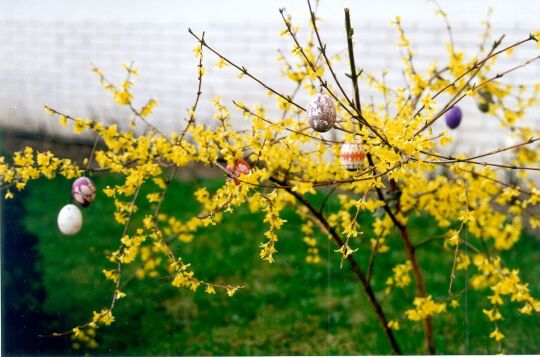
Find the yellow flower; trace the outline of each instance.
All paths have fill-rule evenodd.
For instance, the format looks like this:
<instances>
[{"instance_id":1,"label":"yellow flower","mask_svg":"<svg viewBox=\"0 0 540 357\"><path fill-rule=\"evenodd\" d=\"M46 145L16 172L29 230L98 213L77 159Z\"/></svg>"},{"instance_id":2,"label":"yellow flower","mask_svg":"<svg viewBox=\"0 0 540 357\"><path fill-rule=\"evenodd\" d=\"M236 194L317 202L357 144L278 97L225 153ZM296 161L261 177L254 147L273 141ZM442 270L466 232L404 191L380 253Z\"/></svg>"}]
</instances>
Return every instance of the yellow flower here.
<instances>
[{"instance_id":1,"label":"yellow flower","mask_svg":"<svg viewBox=\"0 0 540 357\"><path fill-rule=\"evenodd\" d=\"M397 330L401 329L400 328L399 324L398 322L394 320L390 320L387 325L390 329Z\"/></svg>"},{"instance_id":2,"label":"yellow flower","mask_svg":"<svg viewBox=\"0 0 540 357\"><path fill-rule=\"evenodd\" d=\"M405 313L409 319L414 321L418 321L432 315L441 313L446 311L446 304L434 302L430 294L427 298L416 297L413 303L416 307L413 309L406 310Z\"/></svg>"},{"instance_id":3,"label":"yellow flower","mask_svg":"<svg viewBox=\"0 0 540 357\"><path fill-rule=\"evenodd\" d=\"M216 225L216 221L215 223L210 216L208 217L204 217L206 218L201 219L201 221L204 225L206 227L210 225Z\"/></svg>"},{"instance_id":4,"label":"yellow flower","mask_svg":"<svg viewBox=\"0 0 540 357\"><path fill-rule=\"evenodd\" d=\"M67 119L64 115L60 115L58 118L58 123L62 126L66 127L67 125Z\"/></svg>"},{"instance_id":5,"label":"yellow flower","mask_svg":"<svg viewBox=\"0 0 540 357\"><path fill-rule=\"evenodd\" d=\"M490 321L496 321L502 319L502 316L498 310L494 308L495 309L488 310L484 309L482 310L485 315L487 316Z\"/></svg>"},{"instance_id":6,"label":"yellow flower","mask_svg":"<svg viewBox=\"0 0 540 357\"><path fill-rule=\"evenodd\" d=\"M200 58L200 57L202 54L202 46L200 45L198 45L193 48L193 53L194 53L196 58Z\"/></svg>"},{"instance_id":7,"label":"yellow flower","mask_svg":"<svg viewBox=\"0 0 540 357\"><path fill-rule=\"evenodd\" d=\"M125 64L122 65L127 72L132 75L138 75L138 70L134 68L129 65Z\"/></svg>"},{"instance_id":8,"label":"yellow flower","mask_svg":"<svg viewBox=\"0 0 540 357\"><path fill-rule=\"evenodd\" d=\"M431 93L428 92L424 97L422 100L422 102L426 109L430 109L433 105L435 102L431 97Z\"/></svg>"},{"instance_id":9,"label":"yellow flower","mask_svg":"<svg viewBox=\"0 0 540 357\"><path fill-rule=\"evenodd\" d=\"M495 339L497 341L502 341L500 340L504 339L504 335L500 332L498 328L495 329L495 330L490 333L489 337Z\"/></svg>"},{"instance_id":10,"label":"yellow flower","mask_svg":"<svg viewBox=\"0 0 540 357\"><path fill-rule=\"evenodd\" d=\"M537 47L540 48L540 30L539 30L537 31L536 31L531 34L532 36L535 40L537 44Z\"/></svg>"},{"instance_id":11,"label":"yellow flower","mask_svg":"<svg viewBox=\"0 0 540 357\"><path fill-rule=\"evenodd\" d=\"M207 285L205 291L206 293L210 294L214 294L216 293L214 287L210 285Z\"/></svg>"},{"instance_id":12,"label":"yellow flower","mask_svg":"<svg viewBox=\"0 0 540 357\"><path fill-rule=\"evenodd\" d=\"M346 258L353 253L357 251L358 251L359 248L353 250L353 248L352 250L346 242L340 249L334 251L343 255L343 258Z\"/></svg>"},{"instance_id":13,"label":"yellow flower","mask_svg":"<svg viewBox=\"0 0 540 357\"><path fill-rule=\"evenodd\" d=\"M132 99L132 95L130 92L123 90L125 91L116 91L113 96L116 103L120 105L127 105L131 103Z\"/></svg>"},{"instance_id":14,"label":"yellow flower","mask_svg":"<svg viewBox=\"0 0 540 357\"><path fill-rule=\"evenodd\" d=\"M159 193L151 193L146 195L148 202L159 202L160 200L161 194Z\"/></svg>"},{"instance_id":15,"label":"yellow flower","mask_svg":"<svg viewBox=\"0 0 540 357\"><path fill-rule=\"evenodd\" d=\"M153 99L150 99L144 107L140 110L140 115L144 117L145 117L149 116L157 104L157 101Z\"/></svg>"},{"instance_id":16,"label":"yellow flower","mask_svg":"<svg viewBox=\"0 0 540 357\"><path fill-rule=\"evenodd\" d=\"M387 285L395 285L401 288L408 286L411 282L410 272L412 269L412 265L410 261L405 262L407 263L397 265L392 269L394 273L394 277L387 280Z\"/></svg>"},{"instance_id":17,"label":"yellow flower","mask_svg":"<svg viewBox=\"0 0 540 357\"><path fill-rule=\"evenodd\" d=\"M220 58L216 64L215 66L220 69L227 65L227 64L224 59L225 58Z\"/></svg>"},{"instance_id":18,"label":"yellow flower","mask_svg":"<svg viewBox=\"0 0 540 357\"><path fill-rule=\"evenodd\" d=\"M236 292L239 289L235 287L231 287L233 288L228 288L226 289L227 291L228 296L232 297Z\"/></svg>"},{"instance_id":19,"label":"yellow flower","mask_svg":"<svg viewBox=\"0 0 540 357\"><path fill-rule=\"evenodd\" d=\"M89 124L87 120L79 118L76 118L74 122L74 125L73 130L75 134L79 134L83 132L88 126Z\"/></svg>"}]
</instances>

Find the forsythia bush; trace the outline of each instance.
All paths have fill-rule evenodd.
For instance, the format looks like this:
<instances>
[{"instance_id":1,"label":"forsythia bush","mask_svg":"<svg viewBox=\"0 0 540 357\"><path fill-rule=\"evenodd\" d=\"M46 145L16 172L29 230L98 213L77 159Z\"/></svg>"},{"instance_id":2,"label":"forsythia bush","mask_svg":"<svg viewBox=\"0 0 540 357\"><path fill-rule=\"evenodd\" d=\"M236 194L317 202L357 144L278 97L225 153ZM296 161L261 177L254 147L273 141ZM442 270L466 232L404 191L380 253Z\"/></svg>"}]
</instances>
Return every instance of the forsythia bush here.
<instances>
[{"instance_id":1,"label":"forsythia bush","mask_svg":"<svg viewBox=\"0 0 540 357\"><path fill-rule=\"evenodd\" d=\"M71 126L75 134L90 132L95 138L93 154L81 164L27 147L8 158L0 157L0 182L6 198L12 198L14 190L23 190L30 180L61 175L69 179L112 172L123 176L123 184L101 189L115 204L114 220L125 227L116 251L107 256L112 264L103 268L104 278L112 282L111 304L95 311L89 321L57 335L71 334L73 339L95 345L95 329L114 322L113 308L126 296L123 272L128 265L136 265L138 278L163 276L174 286L215 294L222 290L231 297L245 286L199 280L193 266L183 260L176 242L190 242L201 229L216 224L242 204L263 213L268 229L260 239L260 258L269 263L279 258L279 233L288 224L280 216L285 206L293 207L304 222L302 230L307 248L306 263L319 263L317 229L335 243L335 251L352 270L367 295L394 353L403 353L393 334L403 318L420 322L424 329L426 353L435 353L434 334L431 321L437 314L450 313L469 288L485 291L487 309L482 310L493 325L491 336L503 351L504 334L497 325L502 316L500 306L511 301L519 303L519 314L540 314L540 301L530 294L528 284L520 279L518 268L505 266L498 253L513 247L525 226L540 227L540 220L530 211L540 203L540 192L531 172L538 171L540 132L521 124L529 108L539 105L540 84L530 87L505 85L502 77L538 59L538 55L518 66L494 74L492 68L501 54L510 55L521 46L540 46L540 31L526 35L516 43L505 44L504 36L492 41L488 23L477 56L468 57L454 44L450 25L446 64L434 62L424 73L414 67L414 53L398 16L395 22L407 86L390 89L380 77L357 70L353 50L353 32L346 9L346 33L352 92L347 92L334 66L340 57L329 56L318 29L318 18L309 3L311 21L306 44L299 41L299 30L284 10L280 10L285 26L281 34L292 39L292 52L277 59L283 63L283 74L297 85L293 94L280 93L210 45L204 36L190 32L198 42L193 52L199 60L197 69L198 85L194 105L190 108L182 131L162 134L149 117L157 103L153 98L141 108L134 107L132 91L136 69L125 65L126 79L119 85L110 82L98 68L92 68L106 91L133 116L127 131L86 118L78 118L47 106L45 110L63 126ZM241 76L257 81L274 99L282 115L271 118L262 106L250 107L238 100L229 105L215 97L215 126L198 122L197 111L204 77L203 52L217 58L216 67L233 66ZM450 129L459 125L458 103L465 97L473 97L483 115L497 119L514 139L515 144L475 156L442 154L440 149L452 140L447 130L435 132L431 125L445 119ZM201 214L185 221L159 212L174 174L191 164L219 167L228 179L214 193L201 186L194 194L201 205ZM416 252L427 244L440 244L441 250L454 258L447 296L433 296L425 287L424 270ZM371 280L374 258L383 259L390 249L386 242L393 231L400 235L407 260L391 269L384 291L374 291ZM389 317L379 297L414 283L417 295L399 316ZM430 215L448 233L439 237L410 237L407 222L412 214ZM372 212L374 236L364 236L356 221L360 211ZM131 220L140 200L148 200L153 206L138 227ZM470 269L468 285L460 292L452 288L455 271ZM366 85L382 93L378 102L365 105L360 92ZM306 110L332 127L333 139L314 130L325 131L306 118ZM240 113L251 126L249 130L236 130L231 120L231 109ZM299 103L294 95L300 91L309 93L323 102ZM327 214L323 207L332 194L338 198L339 210ZM513 160L504 164L489 159L491 155L507 151ZM150 181L160 189L143 197L139 196L141 186ZM371 261L360 261L355 258L357 249L370 249ZM316 205L310 197L318 191L326 194L322 206ZM138 121L147 129L138 136L133 129ZM438 7L437 13L447 22L447 15ZM355 151L347 157L346 148ZM508 181L508 172L515 173Z\"/></svg>"}]
</instances>

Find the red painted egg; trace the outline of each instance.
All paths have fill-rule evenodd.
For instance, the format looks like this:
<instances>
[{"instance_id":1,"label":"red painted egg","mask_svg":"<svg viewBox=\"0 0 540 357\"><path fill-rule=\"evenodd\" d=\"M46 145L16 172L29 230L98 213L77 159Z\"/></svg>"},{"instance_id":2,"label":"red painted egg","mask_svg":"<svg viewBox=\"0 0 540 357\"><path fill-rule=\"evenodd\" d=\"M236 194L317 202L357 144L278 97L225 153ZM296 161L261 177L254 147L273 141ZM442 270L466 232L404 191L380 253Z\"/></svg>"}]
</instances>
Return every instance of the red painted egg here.
<instances>
[{"instance_id":1,"label":"red painted egg","mask_svg":"<svg viewBox=\"0 0 540 357\"><path fill-rule=\"evenodd\" d=\"M307 117L309 125L316 131L321 132L326 132L332 128L336 121L336 109L334 104L332 100L327 96L323 94L314 94L310 99L307 108Z\"/></svg>"},{"instance_id":2,"label":"red painted egg","mask_svg":"<svg viewBox=\"0 0 540 357\"><path fill-rule=\"evenodd\" d=\"M360 143L345 143L341 145L340 156L340 161L342 166L349 171L353 171L357 170L362 167L365 157L365 153L363 147Z\"/></svg>"},{"instance_id":3,"label":"red painted egg","mask_svg":"<svg viewBox=\"0 0 540 357\"><path fill-rule=\"evenodd\" d=\"M247 174L251 171L251 167L250 166L245 160L241 159L236 159L233 165L228 165L226 169L227 171L233 179L234 183L239 186L240 180L239 182L236 178L243 174Z\"/></svg>"}]
</instances>

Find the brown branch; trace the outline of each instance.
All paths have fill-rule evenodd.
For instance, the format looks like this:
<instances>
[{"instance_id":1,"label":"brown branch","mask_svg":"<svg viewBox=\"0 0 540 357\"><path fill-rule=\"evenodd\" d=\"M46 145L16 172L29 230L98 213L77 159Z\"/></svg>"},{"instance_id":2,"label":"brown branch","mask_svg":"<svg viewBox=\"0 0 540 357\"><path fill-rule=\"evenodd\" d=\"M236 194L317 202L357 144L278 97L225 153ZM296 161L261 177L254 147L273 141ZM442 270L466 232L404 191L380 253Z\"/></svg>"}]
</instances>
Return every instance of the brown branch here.
<instances>
[{"instance_id":1,"label":"brown branch","mask_svg":"<svg viewBox=\"0 0 540 357\"><path fill-rule=\"evenodd\" d=\"M306 0L309 8L311 21L319 46L319 50L321 53L333 78L340 91L345 98L348 103L352 103L337 77L337 76L327 55L326 50L326 44L324 44L320 36L317 25L315 12L312 9L310 0Z\"/></svg>"},{"instance_id":2,"label":"brown branch","mask_svg":"<svg viewBox=\"0 0 540 357\"><path fill-rule=\"evenodd\" d=\"M329 87L326 81L321 77L317 73L317 69L315 65L309 58L305 52L291 26L290 21L286 18L285 13L285 9L282 8L279 10L284 23L290 36L293 40L297 48L305 61L311 70L315 73L320 85L331 95L334 99L349 115L354 116L354 114L350 109L345 106L333 91ZM349 100L349 105L353 104Z\"/></svg>"},{"instance_id":3,"label":"brown branch","mask_svg":"<svg viewBox=\"0 0 540 357\"><path fill-rule=\"evenodd\" d=\"M457 167L458 170L472 174L474 176L478 176L486 179L496 183L502 186L513 188L519 192L526 195L531 196L533 193L531 191L525 190L521 188L518 186L514 185L498 180L486 175L481 174L477 172L464 169Z\"/></svg>"},{"instance_id":4,"label":"brown branch","mask_svg":"<svg viewBox=\"0 0 540 357\"><path fill-rule=\"evenodd\" d=\"M432 236L414 245L414 249L416 250L421 247L433 241L446 238L446 236L442 235L444 236Z\"/></svg>"},{"instance_id":5,"label":"brown branch","mask_svg":"<svg viewBox=\"0 0 540 357\"><path fill-rule=\"evenodd\" d=\"M410 239L408 230L406 226L400 224L398 228L401 234L407 255L412 264L414 276L415 276L417 291L418 295L425 298L427 295L422 273L418 262L416 258L414 247ZM428 315L423 321L424 326L425 338L424 340L426 352L430 354L435 354L435 347L431 319Z\"/></svg>"},{"instance_id":6,"label":"brown branch","mask_svg":"<svg viewBox=\"0 0 540 357\"><path fill-rule=\"evenodd\" d=\"M375 311L377 317L390 343L392 349L395 354L402 354L401 350L396 340L392 330L388 326L388 322L381 305L377 299L371 285L369 284L363 271L353 255L348 255L347 259L353 271L360 281ZM330 225L326 219L305 197L288 188L285 190L292 195L309 210L314 217L319 221L330 235L338 247L342 247L344 243L339 235L334 228ZM271 180L283 186L285 183L271 177Z\"/></svg>"},{"instance_id":7,"label":"brown branch","mask_svg":"<svg viewBox=\"0 0 540 357\"><path fill-rule=\"evenodd\" d=\"M412 264L417 288L417 292L420 297L427 297L422 274L415 255L414 248L410 240L408 231L406 226L401 223L393 212L385 199L380 187L375 186L378 197L384 204L384 209L400 232L405 246L407 255ZM424 319L425 343L426 352L430 354L435 354L435 347L433 337L433 331L430 317L429 316ZM358 78L354 64L352 41L348 45L349 54L351 68L351 79L353 82L353 87L358 93ZM352 28L350 28L350 20L346 21L349 14L348 9L345 9L347 37L352 36ZM375 167L371 153L366 154L370 167ZM396 183L392 181L391 183L394 188L398 189ZM354 96L359 95L357 92Z\"/></svg>"},{"instance_id":8,"label":"brown branch","mask_svg":"<svg viewBox=\"0 0 540 357\"><path fill-rule=\"evenodd\" d=\"M186 134L190 127L195 121L195 112L199 102L200 97L202 93L202 84L203 70L202 72L203 64L203 60L202 47L199 59L198 68L198 86L196 94L196 98L194 103L189 113L189 117L188 122L186 126L182 132L178 141L181 143ZM205 33L203 32L201 38L203 42ZM201 41L201 48L203 45Z\"/></svg>"},{"instance_id":9,"label":"brown branch","mask_svg":"<svg viewBox=\"0 0 540 357\"><path fill-rule=\"evenodd\" d=\"M403 224L398 220L397 216L393 213L380 188L376 186L376 191L379 199L384 203L383 208L399 231L403 241L408 258L411 262L416 283L417 292L420 297L426 297L427 295L421 270L415 254L415 248L410 239L407 226ZM423 321L424 327L424 340L426 353L431 354L435 354L435 347L431 319L428 315ZM372 157L368 152L367 156L370 166L373 166L373 161ZM398 189L396 183L394 183L396 189Z\"/></svg>"},{"instance_id":10,"label":"brown branch","mask_svg":"<svg viewBox=\"0 0 540 357\"><path fill-rule=\"evenodd\" d=\"M194 37L206 48L242 73L252 79L266 89L276 95L303 111L307 110L292 100L290 96L281 94L281 93L267 85L248 71L245 67L241 67L233 62L227 58L210 46L208 44L204 39L198 36L190 29L188 29L189 34L190 34Z\"/></svg>"},{"instance_id":11,"label":"brown branch","mask_svg":"<svg viewBox=\"0 0 540 357\"><path fill-rule=\"evenodd\" d=\"M336 141L318 137L313 136L287 127L283 126L284 130L300 135L308 137L314 140L321 141L325 143L343 144L343 141ZM233 99L233 104L240 109L261 120L271 125L280 125L282 124L272 122L272 121L257 114L252 111L246 106L239 103L234 100Z\"/></svg>"},{"instance_id":12,"label":"brown branch","mask_svg":"<svg viewBox=\"0 0 540 357\"><path fill-rule=\"evenodd\" d=\"M358 79L357 81L359 75L356 71L355 61L353 47L353 41L352 41L354 30L351 26L350 19L350 12L348 8L344 8L345 18L345 23L348 49L349 59L351 69L351 73L350 75L353 83L354 95L355 96L354 107L358 113L361 118L362 114L360 98L358 84Z\"/></svg>"},{"instance_id":13,"label":"brown branch","mask_svg":"<svg viewBox=\"0 0 540 357\"><path fill-rule=\"evenodd\" d=\"M399 151L399 150L389 143L387 139L374 128L362 115L361 111L360 96L359 91L358 80L360 73L357 72L354 57L354 51L352 39L353 33L354 31L350 23L350 15L349 10L347 7L345 10L345 27L347 39L348 49L349 61L351 72L350 76L353 85L355 100L353 107L357 113L360 125L363 124L367 127L385 144L389 147Z\"/></svg>"}]
</instances>

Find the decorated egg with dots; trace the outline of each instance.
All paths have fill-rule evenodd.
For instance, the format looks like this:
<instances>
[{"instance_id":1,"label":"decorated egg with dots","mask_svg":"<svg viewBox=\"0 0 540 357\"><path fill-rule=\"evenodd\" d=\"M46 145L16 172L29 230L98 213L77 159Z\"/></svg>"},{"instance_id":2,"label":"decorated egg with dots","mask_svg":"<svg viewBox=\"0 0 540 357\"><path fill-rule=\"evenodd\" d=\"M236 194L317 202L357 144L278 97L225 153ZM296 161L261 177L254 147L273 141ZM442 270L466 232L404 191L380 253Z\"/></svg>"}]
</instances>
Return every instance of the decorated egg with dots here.
<instances>
[{"instance_id":1,"label":"decorated egg with dots","mask_svg":"<svg viewBox=\"0 0 540 357\"><path fill-rule=\"evenodd\" d=\"M95 187L92 181L87 177L80 177L73 182L71 193L73 198L75 202L83 207L87 206L95 199L96 191Z\"/></svg>"},{"instance_id":2,"label":"decorated egg with dots","mask_svg":"<svg viewBox=\"0 0 540 357\"><path fill-rule=\"evenodd\" d=\"M460 125L462 118L462 112L460 108L456 106L448 110L445 115L445 120L447 125L450 129L454 129L458 127Z\"/></svg>"},{"instance_id":3,"label":"decorated egg with dots","mask_svg":"<svg viewBox=\"0 0 540 357\"><path fill-rule=\"evenodd\" d=\"M234 182L237 186L240 183L236 178L243 174L247 174L251 171L251 167L250 166L245 160L241 159L236 159L233 165L228 165L226 169L227 171L233 179Z\"/></svg>"},{"instance_id":4,"label":"decorated egg with dots","mask_svg":"<svg viewBox=\"0 0 540 357\"><path fill-rule=\"evenodd\" d=\"M57 220L58 227L62 234L67 235L73 235L79 232L82 226L83 220L82 214L80 210L76 205L72 204L68 204L61 209L58 215Z\"/></svg>"},{"instance_id":5,"label":"decorated egg with dots","mask_svg":"<svg viewBox=\"0 0 540 357\"><path fill-rule=\"evenodd\" d=\"M341 145L340 156L340 161L342 166L349 171L353 171L357 170L362 167L365 157L365 153L363 147L360 143L345 143Z\"/></svg>"},{"instance_id":6,"label":"decorated egg with dots","mask_svg":"<svg viewBox=\"0 0 540 357\"><path fill-rule=\"evenodd\" d=\"M332 100L327 96L323 94L314 94L310 99L307 108L307 117L310 127L319 132L326 132L332 128L336 121L336 109L334 104Z\"/></svg>"}]
</instances>

